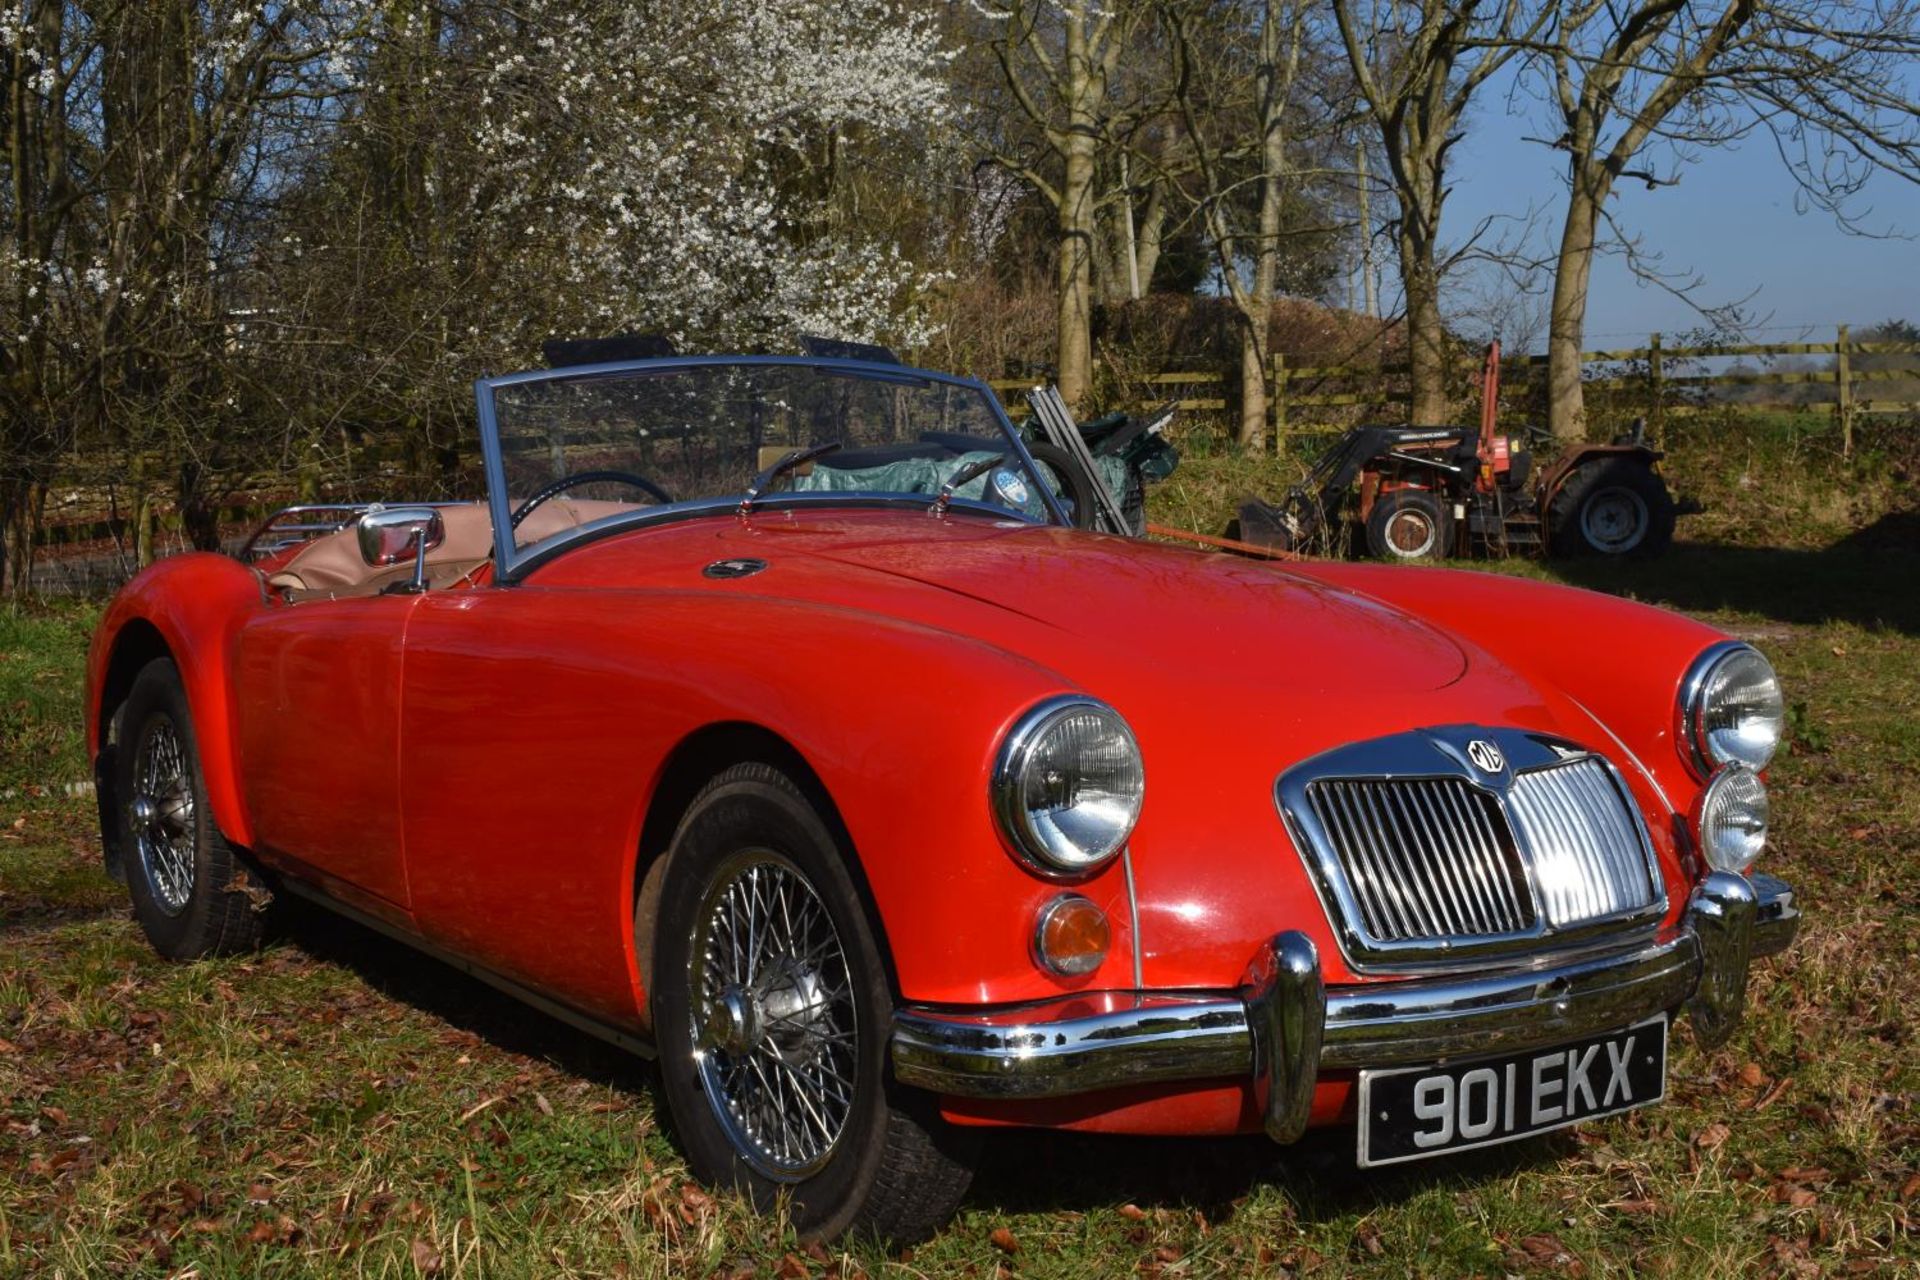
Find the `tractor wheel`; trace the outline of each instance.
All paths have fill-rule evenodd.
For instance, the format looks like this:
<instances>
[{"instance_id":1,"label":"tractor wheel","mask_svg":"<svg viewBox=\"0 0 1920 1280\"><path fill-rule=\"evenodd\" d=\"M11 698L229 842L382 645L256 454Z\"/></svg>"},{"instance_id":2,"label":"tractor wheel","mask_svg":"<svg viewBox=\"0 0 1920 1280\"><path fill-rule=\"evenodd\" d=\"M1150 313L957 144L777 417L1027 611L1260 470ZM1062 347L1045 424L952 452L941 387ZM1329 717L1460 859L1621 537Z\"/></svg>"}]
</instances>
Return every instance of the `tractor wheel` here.
<instances>
[{"instance_id":1,"label":"tractor wheel","mask_svg":"<svg viewBox=\"0 0 1920 1280\"><path fill-rule=\"evenodd\" d=\"M1420 489L1396 489L1381 495L1372 507L1366 522L1367 541L1370 552L1375 558L1404 561L1441 560L1450 553L1453 539L1452 519L1446 506L1431 492Z\"/></svg>"},{"instance_id":2,"label":"tractor wheel","mask_svg":"<svg viewBox=\"0 0 1920 1280\"><path fill-rule=\"evenodd\" d=\"M1663 479L1645 462L1632 456L1600 456L1580 465L1555 494L1548 508L1547 521L1551 550L1560 556L1648 556L1662 553L1671 542L1676 520L1676 507Z\"/></svg>"},{"instance_id":3,"label":"tractor wheel","mask_svg":"<svg viewBox=\"0 0 1920 1280\"><path fill-rule=\"evenodd\" d=\"M1029 441L1026 447L1041 472L1041 477L1060 501L1075 529L1096 529L1098 510L1092 482L1075 459L1065 450L1045 441Z\"/></svg>"}]
</instances>

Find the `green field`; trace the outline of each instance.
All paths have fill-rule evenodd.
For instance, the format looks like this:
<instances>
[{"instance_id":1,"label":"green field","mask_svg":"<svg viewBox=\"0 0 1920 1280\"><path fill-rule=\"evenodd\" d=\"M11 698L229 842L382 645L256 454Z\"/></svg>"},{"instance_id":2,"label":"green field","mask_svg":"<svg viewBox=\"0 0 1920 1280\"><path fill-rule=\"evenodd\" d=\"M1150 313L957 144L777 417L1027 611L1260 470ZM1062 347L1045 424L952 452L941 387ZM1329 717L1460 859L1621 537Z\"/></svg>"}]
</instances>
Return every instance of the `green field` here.
<instances>
[{"instance_id":1,"label":"green field","mask_svg":"<svg viewBox=\"0 0 1920 1280\"><path fill-rule=\"evenodd\" d=\"M87 774L78 733L80 667L92 606L0 612L0 924L0 1276L590 1276L1585 1275L1920 1275L1920 552L1807 535L1780 549L1685 542L1661 563L1568 573L1568 580L1686 609L1760 645L1776 662L1793 703L1793 740L1773 770L1776 838L1765 865L1794 881L1809 919L1797 947L1755 973L1751 1021L1724 1050L1703 1055L1677 1035L1668 1105L1580 1130L1383 1175L1352 1172L1350 1133L1315 1134L1306 1143L1122 1141L1017 1133L995 1140L963 1213L944 1234L904 1255L801 1247L783 1227L692 1185L656 1110L651 1070L403 949L328 918L299 913L260 956L183 967L162 963L143 944L120 889L100 873L90 800L58 789Z\"/></svg>"}]
</instances>

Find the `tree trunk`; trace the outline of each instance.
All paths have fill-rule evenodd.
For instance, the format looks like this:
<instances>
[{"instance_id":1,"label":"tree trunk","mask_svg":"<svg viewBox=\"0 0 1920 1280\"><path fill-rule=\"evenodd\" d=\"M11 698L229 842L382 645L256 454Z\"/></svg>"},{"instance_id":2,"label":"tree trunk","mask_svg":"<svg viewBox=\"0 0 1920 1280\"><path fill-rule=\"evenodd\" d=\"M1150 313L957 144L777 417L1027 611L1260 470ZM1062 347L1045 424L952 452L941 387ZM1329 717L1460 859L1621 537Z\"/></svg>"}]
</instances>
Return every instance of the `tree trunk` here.
<instances>
[{"instance_id":1,"label":"tree trunk","mask_svg":"<svg viewBox=\"0 0 1920 1280\"><path fill-rule=\"evenodd\" d=\"M1090 155L1069 155L1059 219L1057 350L1058 387L1063 398L1076 411L1084 406L1091 383L1092 219L1086 212L1090 205L1092 161Z\"/></svg>"},{"instance_id":2,"label":"tree trunk","mask_svg":"<svg viewBox=\"0 0 1920 1280\"><path fill-rule=\"evenodd\" d=\"M1258 308L1263 314L1258 317L1244 316L1241 328L1241 390L1238 440L1243 449L1256 452L1265 450L1269 423L1269 400L1266 382L1268 367L1265 304Z\"/></svg>"},{"instance_id":3,"label":"tree trunk","mask_svg":"<svg viewBox=\"0 0 1920 1280\"><path fill-rule=\"evenodd\" d=\"M1090 16L1085 6L1073 5L1066 14L1065 69L1067 92L1067 124L1060 142L1064 170L1058 209L1058 241L1057 387L1066 403L1077 411L1085 406L1091 383L1091 333L1093 242L1096 233L1094 195L1098 122L1096 112L1100 89L1090 57L1087 26Z\"/></svg>"},{"instance_id":4,"label":"tree trunk","mask_svg":"<svg viewBox=\"0 0 1920 1280\"><path fill-rule=\"evenodd\" d=\"M1550 314L1547 385L1549 429L1558 440L1581 441L1586 435L1581 354L1599 205L1605 194L1604 187L1596 193L1590 184L1584 184L1575 177L1557 259Z\"/></svg>"},{"instance_id":5,"label":"tree trunk","mask_svg":"<svg viewBox=\"0 0 1920 1280\"><path fill-rule=\"evenodd\" d=\"M30 594L35 535L37 528L33 483L23 477L10 477L0 483L0 596L10 599L21 599Z\"/></svg>"},{"instance_id":6,"label":"tree trunk","mask_svg":"<svg viewBox=\"0 0 1920 1280\"><path fill-rule=\"evenodd\" d=\"M1443 425L1449 421L1450 409L1446 383L1447 375L1446 338L1439 303L1438 280L1430 244L1403 231L1400 240L1406 318L1410 392L1409 420L1412 425Z\"/></svg>"}]
</instances>

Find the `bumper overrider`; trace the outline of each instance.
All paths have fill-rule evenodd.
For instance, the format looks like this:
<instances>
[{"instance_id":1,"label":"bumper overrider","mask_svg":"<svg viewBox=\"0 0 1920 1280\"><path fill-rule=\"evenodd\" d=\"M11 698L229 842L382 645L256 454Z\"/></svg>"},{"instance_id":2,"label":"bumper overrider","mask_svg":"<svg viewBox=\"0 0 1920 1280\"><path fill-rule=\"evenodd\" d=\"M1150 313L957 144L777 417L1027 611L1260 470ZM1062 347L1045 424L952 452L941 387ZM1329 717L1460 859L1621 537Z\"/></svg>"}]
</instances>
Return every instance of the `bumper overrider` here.
<instances>
[{"instance_id":1,"label":"bumper overrider","mask_svg":"<svg viewBox=\"0 0 1920 1280\"><path fill-rule=\"evenodd\" d=\"M1290 930L1273 937L1238 990L1195 994L1124 993L1096 1001L1080 996L995 1010L906 1007L896 1013L890 1053L898 1080L945 1095L992 1099L1048 1098L1140 1084L1250 1077L1259 1082L1266 1130L1275 1141L1291 1142L1305 1132L1320 1072L1411 1065L1548 1047L1685 1007L1700 1043L1713 1046L1729 1037L1742 1015L1750 959L1778 953L1790 944L1800 923L1790 887L1775 877L1714 872L1696 888L1680 927L1637 947L1478 974L1326 988L1315 946L1304 934Z\"/></svg>"}]
</instances>

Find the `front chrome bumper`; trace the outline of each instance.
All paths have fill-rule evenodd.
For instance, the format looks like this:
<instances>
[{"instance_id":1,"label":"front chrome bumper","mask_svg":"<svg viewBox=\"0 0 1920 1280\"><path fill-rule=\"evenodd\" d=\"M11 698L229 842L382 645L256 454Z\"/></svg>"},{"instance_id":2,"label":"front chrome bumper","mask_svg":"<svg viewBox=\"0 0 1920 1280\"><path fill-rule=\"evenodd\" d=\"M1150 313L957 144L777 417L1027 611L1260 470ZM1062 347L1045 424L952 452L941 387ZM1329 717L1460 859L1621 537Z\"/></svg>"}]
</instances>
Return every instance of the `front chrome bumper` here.
<instances>
[{"instance_id":1,"label":"front chrome bumper","mask_svg":"<svg viewBox=\"0 0 1920 1280\"><path fill-rule=\"evenodd\" d=\"M1750 958L1778 953L1790 944L1800 923L1790 887L1774 877L1712 874L1695 890L1681 928L1638 948L1489 973L1325 988L1313 942L1292 930L1274 938L1236 991L1193 995L1135 993L1063 999L1003 1009L954 1011L911 1006L896 1012L891 1052L898 1080L946 1095L996 1099L1057 1097L1137 1084L1240 1077L1259 1082L1267 1132L1278 1141L1292 1141L1304 1131L1321 1071L1384 1067L1545 1047L1632 1023L1685 1005L1702 1044L1719 1044L1742 1016Z\"/></svg>"}]
</instances>

